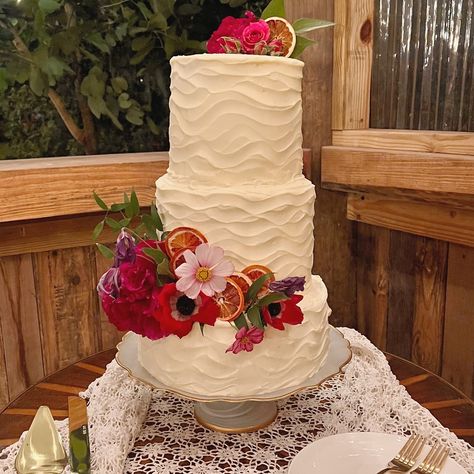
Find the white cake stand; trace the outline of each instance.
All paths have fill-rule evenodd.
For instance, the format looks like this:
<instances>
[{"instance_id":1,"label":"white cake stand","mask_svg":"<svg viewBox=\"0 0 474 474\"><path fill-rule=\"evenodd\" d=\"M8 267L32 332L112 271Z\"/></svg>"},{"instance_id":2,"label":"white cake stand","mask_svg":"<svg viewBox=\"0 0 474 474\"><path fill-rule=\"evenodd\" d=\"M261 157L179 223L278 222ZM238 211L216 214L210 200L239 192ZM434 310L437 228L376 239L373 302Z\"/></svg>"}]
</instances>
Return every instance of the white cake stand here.
<instances>
[{"instance_id":1,"label":"white cake stand","mask_svg":"<svg viewBox=\"0 0 474 474\"><path fill-rule=\"evenodd\" d=\"M194 401L194 412L196 420L202 425L215 431L230 433L239 433L255 431L271 424L275 419L278 413L277 400L283 399L304 390L317 387L332 377L342 372L346 365L350 362L352 355L349 343L340 331L331 326L329 333L329 343L328 356L325 362L315 374L300 384L271 392L256 395L235 397L205 395L187 392L165 384L153 376L140 365L138 358L138 343L141 337L131 332L127 333L117 347L116 362L134 378L156 389L173 393L187 399Z\"/></svg>"}]
</instances>

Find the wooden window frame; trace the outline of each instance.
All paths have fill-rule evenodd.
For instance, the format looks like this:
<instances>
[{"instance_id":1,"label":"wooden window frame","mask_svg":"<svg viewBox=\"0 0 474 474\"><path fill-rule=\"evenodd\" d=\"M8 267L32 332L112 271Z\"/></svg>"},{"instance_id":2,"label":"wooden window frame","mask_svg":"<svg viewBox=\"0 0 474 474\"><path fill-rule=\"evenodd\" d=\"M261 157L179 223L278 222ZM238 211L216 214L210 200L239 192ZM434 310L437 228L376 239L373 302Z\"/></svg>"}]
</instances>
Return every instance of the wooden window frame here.
<instances>
[{"instance_id":1,"label":"wooden window frame","mask_svg":"<svg viewBox=\"0 0 474 474\"><path fill-rule=\"evenodd\" d=\"M374 0L334 0L335 22L332 123L332 146L322 148L322 187L348 192L347 219L474 247L474 133L467 132L420 131L389 129L369 129L371 79L372 71Z\"/></svg>"}]
</instances>

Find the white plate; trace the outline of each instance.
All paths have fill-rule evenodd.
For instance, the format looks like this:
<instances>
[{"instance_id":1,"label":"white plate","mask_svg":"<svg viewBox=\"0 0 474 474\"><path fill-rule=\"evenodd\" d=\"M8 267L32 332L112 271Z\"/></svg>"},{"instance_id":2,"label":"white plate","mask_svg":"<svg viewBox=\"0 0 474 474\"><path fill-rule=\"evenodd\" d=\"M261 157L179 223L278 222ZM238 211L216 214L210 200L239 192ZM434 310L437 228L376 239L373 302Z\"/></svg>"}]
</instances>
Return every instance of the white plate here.
<instances>
[{"instance_id":1,"label":"white plate","mask_svg":"<svg viewBox=\"0 0 474 474\"><path fill-rule=\"evenodd\" d=\"M408 438L381 433L359 432L361 433L346 433L322 438L312 443L298 453L290 465L288 474L374 474L386 467L391 459L397 454ZM449 458L440 474L467 474L467 472L453 460ZM420 460L428 453L429 447L425 446Z\"/></svg>"}]
</instances>

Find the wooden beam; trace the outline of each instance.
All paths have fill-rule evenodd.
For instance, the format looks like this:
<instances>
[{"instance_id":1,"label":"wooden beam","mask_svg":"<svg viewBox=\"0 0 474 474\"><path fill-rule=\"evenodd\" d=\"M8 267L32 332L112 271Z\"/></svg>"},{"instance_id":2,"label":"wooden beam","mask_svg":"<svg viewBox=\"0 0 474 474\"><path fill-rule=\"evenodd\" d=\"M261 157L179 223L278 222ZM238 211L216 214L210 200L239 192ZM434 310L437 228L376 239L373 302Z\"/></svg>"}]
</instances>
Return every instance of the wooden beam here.
<instances>
[{"instance_id":1,"label":"wooden beam","mask_svg":"<svg viewBox=\"0 0 474 474\"><path fill-rule=\"evenodd\" d=\"M333 129L366 129L369 125L369 113L372 64L374 0L359 0L355 2L348 0L336 0L334 4L336 25L335 32L333 78Z\"/></svg>"},{"instance_id":2,"label":"wooden beam","mask_svg":"<svg viewBox=\"0 0 474 474\"><path fill-rule=\"evenodd\" d=\"M0 222L8 222L58 216L96 212L98 208L92 197L92 193L95 189L106 201L116 201L122 198L123 192L135 189L141 202L148 204L154 200L156 179L167 171L168 163L168 152L159 153L141 153L59 158L44 158L25 160L14 160L0 163L0 200L2 204L0 212Z\"/></svg>"},{"instance_id":3,"label":"wooden beam","mask_svg":"<svg viewBox=\"0 0 474 474\"><path fill-rule=\"evenodd\" d=\"M474 133L470 132L449 132L406 130L378 129L368 129L364 130L337 130L333 131L333 145L343 147L352 147L386 149L391 149L399 151L410 151L430 153L442 153L474 156Z\"/></svg>"},{"instance_id":4,"label":"wooden beam","mask_svg":"<svg viewBox=\"0 0 474 474\"><path fill-rule=\"evenodd\" d=\"M358 148L330 146L323 148L322 161L322 182L324 187L342 190L348 190L389 192L398 190L418 193L421 199L428 195L474 196L474 156L432 153L423 153L383 149Z\"/></svg>"},{"instance_id":5,"label":"wooden beam","mask_svg":"<svg viewBox=\"0 0 474 474\"><path fill-rule=\"evenodd\" d=\"M370 194L348 194L347 215L348 219L382 227L447 241L474 247L474 210L456 208L440 204L435 204L399 199L389 196Z\"/></svg>"}]
</instances>

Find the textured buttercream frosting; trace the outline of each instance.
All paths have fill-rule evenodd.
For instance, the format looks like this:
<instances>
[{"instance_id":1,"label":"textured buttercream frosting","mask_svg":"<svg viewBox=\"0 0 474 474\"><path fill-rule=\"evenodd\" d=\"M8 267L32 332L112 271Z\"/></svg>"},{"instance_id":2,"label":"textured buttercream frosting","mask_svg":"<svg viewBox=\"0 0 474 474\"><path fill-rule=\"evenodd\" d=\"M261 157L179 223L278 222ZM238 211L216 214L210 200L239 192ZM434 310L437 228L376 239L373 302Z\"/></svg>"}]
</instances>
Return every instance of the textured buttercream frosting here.
<instances>
[{"instance_id":1,"label":"textured buttercream frosting","mask_svg":"<svg viewBox=\"0 0 474 474\"><path fill-rule=\"evenodd\" d=\"M161 382L182 391L204 395L235 396L262 395L279 389L292 387L309 378L326 359L328 346L328 318L330 310L327 304L327 291L320 277L314 276L300 305L306 317L301 325L287 326L283 332L271 327L266 328L264 341L260 344L256 345L251 353L241 352L237 354L225 352L235 336L235 329L227 323L218 321L214 327L205 326L202 334L197 323L188 335L181 339L174 335L158 341L142 338L139 347L139 360L146 370Z\"/></svg>"},{"instance_id":2,"label":"textured buttercream frosting","mask_svg":"<svg viewBox=\"0 0 474 474\"><path fill-rule=\"evenodd\" d=\"M326 358L328 350L328 318L327 291L320 277L312 276L313 246L314 186L302 174L301 96L302 62L293 59L250 55L204 54L172 58L170 112L170 161L168 173L157 181L157 205L167 231L179 226L193 227L205 234L211 244L221 246L238 271L251 264L261 264L270 267L279 279L289 276L304 276L307 282L300 306L305 316L301 325L286 325L283 332L267 326L263 342L254 346L253 352L225 353L235 338L235 329L227 322L218 321L214 327L204 326L204 336L196 323L190 334L181 339L174 335L157 341L142 338L139 345L139 359L144 368L162 382L177 389L202 395L249 396L297 385L317 371Z\"/></svg>"}]
</instances>

